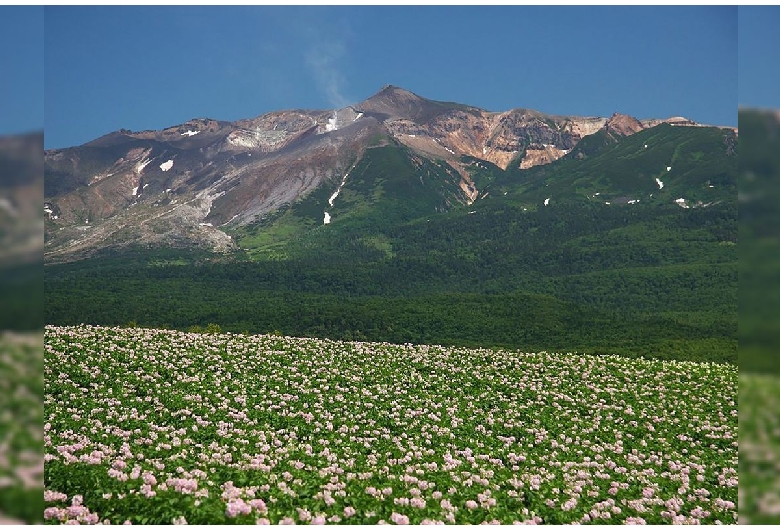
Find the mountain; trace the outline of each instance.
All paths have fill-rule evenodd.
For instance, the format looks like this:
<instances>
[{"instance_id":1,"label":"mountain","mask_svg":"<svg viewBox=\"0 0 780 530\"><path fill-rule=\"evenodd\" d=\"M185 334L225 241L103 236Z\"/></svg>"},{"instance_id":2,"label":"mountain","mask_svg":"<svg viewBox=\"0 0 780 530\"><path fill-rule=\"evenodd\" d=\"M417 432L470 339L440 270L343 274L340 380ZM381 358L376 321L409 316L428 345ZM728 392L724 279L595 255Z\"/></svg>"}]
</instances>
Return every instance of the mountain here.
<instances>
[{"instance_id":1,"label":"mountain","mask_svg":"<svg viewBox=\"0 0 780 530\"><path fill-rule=\"evenodd\" d=\"M117 131L78 147L45 151L45 255L47 262L75 260L105 249L138 246L179 247L231 251L238 249L236 238L248 227L278 217L287 209L308 200L309 212L293 223L299 229L340 222L346 212L340 203L351 196L357 211L375 215L392 201L401 221L474 203L486 194L491 175L509 175L549 164L574 152L578 157L588 153L584 139L591 139L591 149L661 126L699 125L683 118L643 121L619 114L606 118L550 116L526 108L494 113L463 104L432 101L390 84L361 103L338 110L287 110L235 122L197 119L159 131Z\"/></svg>"},{"instance_id":2,"label":"mountain","mask_svg":"<svg viewBox=\"0 0 780 530\"><path fill-rule=\"evenodd\" d=\"M232 332L272 333L341 339L567 351L699 361L737 362L737 130L699 125L683 118L644 121L616 113L608 117L558 117L524 109L490 112L463 104L432 101L389 85L361 103L338 110L276 112L234 123L200 119L161 131L119 131L78 147L46 152L46 211L45 322L51 324L139 325L201 331L210 323Z\"/></svg>"}]
</instances>

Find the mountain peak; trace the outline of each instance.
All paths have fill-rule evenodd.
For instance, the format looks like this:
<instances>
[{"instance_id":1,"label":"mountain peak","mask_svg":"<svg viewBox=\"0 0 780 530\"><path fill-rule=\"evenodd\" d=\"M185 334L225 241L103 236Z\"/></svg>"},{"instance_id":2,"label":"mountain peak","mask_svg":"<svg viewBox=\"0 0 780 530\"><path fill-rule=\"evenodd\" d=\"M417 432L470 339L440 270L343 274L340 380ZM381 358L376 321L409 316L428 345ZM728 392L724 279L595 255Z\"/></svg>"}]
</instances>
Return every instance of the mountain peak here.
<instances>
[{"instance_id":1,"label":"mountain peak","mask_svg":"<svg viewBox=\"0 0 780 530\"><path fill-rule=\"evenodd\" d=\"M621 136L627 136L643 130L646 127L638 120L631 116L615 112L607 121L605 124L605 128L609 131L615 132Z\"/></svg>"},{"instance_id":2,"label":"mountain peak","mask_svg":"<svg viewBox=\"0 0 780 530\"><path fill-rule=\"evenodd\" d=\"M402 87L390 84L385 84L382 88L375 96L384 95L393 95L407 97L411 96L420 99L425 99Z\"/></svg>"},{"instance_id":3,"label":"mountain peak","mask_svg":"<svg viewBox=\"0 0 780 530\"><path fill-rule=\"evenodd\" d=\"M413 119L417 118L425 107L434 103L403 88L387 84L380 91L362 102L357 106L360 111L379 114L384 119L392 118Z\"/></svg>"}]
</instances>

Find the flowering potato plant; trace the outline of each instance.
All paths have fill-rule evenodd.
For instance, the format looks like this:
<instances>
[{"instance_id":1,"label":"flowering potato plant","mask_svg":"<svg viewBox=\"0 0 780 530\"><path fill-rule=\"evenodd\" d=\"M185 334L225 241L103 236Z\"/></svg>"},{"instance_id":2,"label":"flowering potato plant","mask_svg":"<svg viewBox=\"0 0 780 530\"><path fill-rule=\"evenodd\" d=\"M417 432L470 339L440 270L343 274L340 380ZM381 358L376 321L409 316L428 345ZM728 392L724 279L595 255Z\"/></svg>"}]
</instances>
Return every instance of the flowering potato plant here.
<instances>
[{"instance_id":1,"label":"flowering potato plant","mask_svg":"<svg viewBox=\"0 0 780 530\"><path fill-rule=\"evenodd\" d=\"M83 326L45 328L45 521L65 523L388 523L392 524L483 523L735 523L737 514L737 369L733 366L561 354L254 336Z\"/></svg>"}]
</instances>

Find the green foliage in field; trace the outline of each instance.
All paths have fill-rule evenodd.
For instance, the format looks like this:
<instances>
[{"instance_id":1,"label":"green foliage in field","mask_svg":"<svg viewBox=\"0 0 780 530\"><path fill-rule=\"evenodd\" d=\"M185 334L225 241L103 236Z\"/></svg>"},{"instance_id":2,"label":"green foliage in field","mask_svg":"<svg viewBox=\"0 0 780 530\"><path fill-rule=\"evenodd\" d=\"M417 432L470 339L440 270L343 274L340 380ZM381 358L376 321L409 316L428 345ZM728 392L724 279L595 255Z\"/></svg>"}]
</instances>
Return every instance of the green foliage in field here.
<instances>
[{"instance_id":1,"label":"green foliage in field","mask_svg":"<svg viewBox=\"0 0 780 530\"><path fill-rule=\"evenodd\" d=\"M740 456L740 500L739 504L740 524L780 524L780 479L777 471L780 458L780 378L773 376L739 373L739 434Z\"/></svg>"},{"instance_id":2,"label":"green foliage in field","mask_svg":"<svg viewBox=\"0 0 780 530\"><path fill-rule=\"evenodd\" d=\"M335 522L374 524L381 522L511 523L525 521L559 524L575 522L732 523L736 520L737 482L737 370L734 366L560 354L288 338L80 326L46 329L46 518L53 522L78 518L67 511L71 502L79 506L79 517L114 523L167 523L184 518L188 523Z\"/></svg>"},{"instance_id":3,"label":"green foliage in field","mask_svg":"<svg viewBox=\"0 0 780 530\"><path fill-rule=\"evenodd\" d=\"M43 423L43 340L42 332L25 334L4 332L0 336L0 520L5 519L10 522L38 523L43 520L42 481L42 436L41 427Z\"/></svg>"}]
</instances>

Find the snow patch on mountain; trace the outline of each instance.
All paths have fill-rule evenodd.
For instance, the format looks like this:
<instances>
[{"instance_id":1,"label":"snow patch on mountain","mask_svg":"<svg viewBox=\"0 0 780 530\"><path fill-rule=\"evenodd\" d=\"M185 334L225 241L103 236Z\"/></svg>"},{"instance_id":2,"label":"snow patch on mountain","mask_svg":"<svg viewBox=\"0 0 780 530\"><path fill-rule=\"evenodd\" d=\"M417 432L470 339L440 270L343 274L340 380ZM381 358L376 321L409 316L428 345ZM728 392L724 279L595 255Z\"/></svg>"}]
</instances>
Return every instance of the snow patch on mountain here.
<instances>
[{"instance_id":1,"label":"snow patch on mountain","mask_svg":"<svg viewBox=\"0 0 780 530\"><path fill-rule=\"evenodd\" d=\"M656 182L659 188L659 190L664 188L664 184L659 178L655 178Z\"/></svg>"},{"instance_id":2,"label":"snow patch on mountain","mask_svg":"<svg viewBox=\"0 0 780 530\"><path fill-rule=\"evenodd\" d=\"M344 185L349 174L348 170L343 177L341 182L335 192L330 196L329 201L328 201L330 206L332 207L334 203L334 201L338 196L339 195L341 190Z\"/></svg>"},{"instance_id":3,"label":"snow patch on mountain","mask_svg":"<svg viewBox=\"0 0 780 530\"><path fill-rule=\"evenodd\" d=\"M173 162L174 163L172 159L169 159L169 160L163 163L159 166L162 171L165 172L169 171L173 166Z\"/></svg>"},{"instance_id":4,"label":"snow patch on mountain","mask_svg":"<svg viewBox=\"0 0 780 530\"><path fill-rule=\"evenodd\" d=\"M351 171L353 170L357 163L357 160L348 171L346 171L339 185L333 194L329 198L328 203L330 207L333 207L335 199L337 198L346 182L347 179ZM330 224L331 220L330 214L326 211L324 214L324 219L323 224Z\"/></svg>"},{"instance_id":5,"label":"snow patch on mountain","mask_svg":"<svg viewBox=\"0 0 780 530\"><path fill-rule=\"evenodd\" d=\"M145 158L137 164L134 169L136 174L140 174L147 165L151 162L151 158Z\"/></svg>"},{"instance_id":6,"label":"snow patch on mountain","mask_svg":"<svg viewBox=\"0 0 780 530\"><path fill-rule=\"evenodd\" d=\"M439 139L435 138L434 137L434 141L450 153L454 155L455 155L455 152L447 146L442 143Z\"/></svg>"},{"instance_id":7,"label":"snow patch on mountain","mask_svg":"<svg viewBox=\"0 0 780 530\"><path fill-rule=\"evenodd\" d=\"M198 134L202 131L197 131L187 130L186 132L182 133L180 133L180 135L185 136L193 136Z\"/></svg>"}]
</instances>

